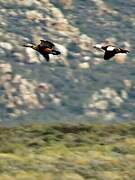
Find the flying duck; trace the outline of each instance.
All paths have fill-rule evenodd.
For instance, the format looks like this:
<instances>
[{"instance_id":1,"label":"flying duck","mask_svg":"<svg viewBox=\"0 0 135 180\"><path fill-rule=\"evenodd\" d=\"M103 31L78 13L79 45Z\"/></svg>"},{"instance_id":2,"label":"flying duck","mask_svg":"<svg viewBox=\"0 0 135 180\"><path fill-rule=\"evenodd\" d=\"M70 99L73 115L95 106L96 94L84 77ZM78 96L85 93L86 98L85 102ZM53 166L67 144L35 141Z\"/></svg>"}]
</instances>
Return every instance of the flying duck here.
<instances>
[{"instance_id":1,"label":"flying duck","mask_svg":"<svg viewBox=\"0 0 135 180\"><path fill-rule=\"evenodd\" d=\"M37 45L31 44L22 45L25 47L29 47L37 51L45 57L46 61L49 61L49 54L57 55L62 54L60 52L55 49L55 45L51 42L50 41L40 40L40 44Z\"/></svg>"},{"instance_id":2,"label":"flying duck","mask_svg":"<svg viewBox=\"0 0 135 180\"><path fill-rule=\"evenodd\" d=\"M129 53L129 50L124 49L122 48L118 48L112 45L107 45L97 44L93 46L95 48L99 50L105 51L104 52L104 60L108 60L114 56L119 53L124 53L125 54Z\"/></svg>"}]
</instances>

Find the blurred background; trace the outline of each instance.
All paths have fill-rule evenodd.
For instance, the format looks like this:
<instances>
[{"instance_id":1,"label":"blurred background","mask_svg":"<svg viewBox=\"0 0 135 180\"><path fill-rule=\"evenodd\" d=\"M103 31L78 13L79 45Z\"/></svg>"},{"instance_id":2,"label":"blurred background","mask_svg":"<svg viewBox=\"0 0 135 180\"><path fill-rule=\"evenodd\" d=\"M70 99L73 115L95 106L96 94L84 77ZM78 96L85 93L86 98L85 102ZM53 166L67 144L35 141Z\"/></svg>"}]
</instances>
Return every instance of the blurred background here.
<instances>
[{"instance_id":1,"label":"blurred background","mask_svg":"<svg viewBox=\"0 0 135 180\"><path fill-rule=\"evenodd\" d=\"M133 156L135 152L134 126L130 125L113 125L109 128L104 125L100 128L96 123L114 124L124 122L134 122L135 110L135 34L135 4L134 0L125 1L119 0L30 0L0 0L0 38L0 117L1 131L0 138L2 143L0 157L4 159L0 165L0 170L2 173L1 179L21 179L20 172L24 179L33 180L38 179L49 180L53 179L72 180L95 179L134 179L134 173ZM39 43L41 39L48 40L54 43L58 49L62 52L62 56L51 56L50 63L46 62L44 58L31 49L21 46L27 43ZM118 55L109 61L104 61L102 52L93 49L93 44L105 42L130 50L129 56ZM39 123L69 123L68 128L62 126L50 128L51 127L42 128ZM10 129L9 126L32 124L36 124L31 127L23 126L18 129L14 127ZM79 125L82 123L94 123L95 125ZM59 176L59 172L63 172L63 176ZM3 130L3 125L8 127ZM125 140L125 135L130 138ZM26 159L20 159L25 155ZM10 175L6 174L7 169ZM103 132L108 128L108 132ZM10 164L14 167L10 169ZM45 176L44 171L48 173ZM56 173L58 176L52 176ZM26 164L31 161L30 165ZM77 123L77 127L73 125ZM37 163L41 165L33 165Z\"/></svg>"},{"instance_id":2,"label":"blurred background","mask_svg":"<svg viewBox=\"0 0 135 180\"><path fill-rule=\"evenodd\" d=\"M109 0L105 1L99 0L87 0L83 1L61 0L54 1L44 0L6 0L0 1L1 9L1 25L0 34L1 38L0 47L0 109L1 113L0 120L6 123L18 123L32 121L68 121L71 119L77 121L113 121L125 121L134 119L135 97L134 78L135 70L135 59L134 44L135 38L134 34L135 30L135 23L134 14L135 8L134 1L123 2L119 0L116 2ZM46 63L43 57L39 56L36 52L30 49L21 46L26 43L39 43L40 39L50 40L55 43L57 48L62 52L62 55L57 57L55 56L51 57L50 63ZM103 60L103 53L96 50L91 47L96 43L107 42L131 50L129 56L117 56L108 62Z\"/></svg>"}]
</instances>

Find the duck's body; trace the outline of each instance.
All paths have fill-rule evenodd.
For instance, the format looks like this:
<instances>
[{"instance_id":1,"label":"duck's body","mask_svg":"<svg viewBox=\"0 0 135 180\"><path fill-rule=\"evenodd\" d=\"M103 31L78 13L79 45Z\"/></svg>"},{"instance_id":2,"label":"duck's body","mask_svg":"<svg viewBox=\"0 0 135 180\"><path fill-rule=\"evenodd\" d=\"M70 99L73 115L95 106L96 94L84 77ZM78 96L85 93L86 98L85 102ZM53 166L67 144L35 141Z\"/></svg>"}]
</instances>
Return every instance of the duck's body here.
<instances>
[{"instance_id":1,"label":"duck's body","mask_svg":"<svg viewBox=\"0 0 135 180\"><path fill-rule=\"evenodd\" d=\"M24 45L23 46L32 48L33 49L37 51L45 57L46 61L49 61L49 54L57 55L61 54L59 51L55 50L55 46L52 42L48 41L41 40L40 39L41 43L37 45L30 44Z\"/></svg>"},{"instance_id":2,"label":"duck's body","mask_svg":"<svg viewBox=\"0 0 135 180\"><path fill-rule=\"evenodd\" d=\"M129 53L129 51L125 49L121 48L118 48L114 46L110 45L104 45L98 44L93 47L100 50L102 50L104 51L104 60L108 60L114 56L119 53L124 53L125 54Z\"/></svg>"}]
</instances>

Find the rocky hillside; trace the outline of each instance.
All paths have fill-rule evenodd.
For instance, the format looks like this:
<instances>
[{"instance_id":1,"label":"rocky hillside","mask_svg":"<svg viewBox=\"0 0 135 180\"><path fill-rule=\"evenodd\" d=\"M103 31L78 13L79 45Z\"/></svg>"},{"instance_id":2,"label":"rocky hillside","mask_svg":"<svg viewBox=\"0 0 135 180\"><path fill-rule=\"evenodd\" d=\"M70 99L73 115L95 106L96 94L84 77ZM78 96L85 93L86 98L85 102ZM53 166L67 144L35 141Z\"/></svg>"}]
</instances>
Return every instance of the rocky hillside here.
<instances>
[{"instance_id":1,"label":"rocky hillside","mask_svg":"<svg viewBox=\"0 0 135 180\"><path fill-rule=\"evenodd\" d=\"M0 45L0 120L5 123L14 121L15 122L42 121L51 121L55 120L64 121L68 120L83 121L97 120L102 121L117 121L134 120L135 96L135 59L134 44L135 38L134 34L135 30L135 22L134 15L135 5L133 0L125 2L119 0L116 2L109 0L105 1L101 0L87 0L83 1L79 0L72 1L72 0L6 0L0 0L1 11L0 14L0 36L1 38ZM53 41L62 53L62 55L57 57L51 57L50 63L45 62L43 57L30 49L21 46L25 43L29 43L33 42L38 43L40 39L47 39ZM107 41L116 45L127 48L131 51L128 57L122 56L117 56L112 60L106 63L103 59L103 54L91 48L97 41L98 43Z\"/></svg>"}]
</instances>

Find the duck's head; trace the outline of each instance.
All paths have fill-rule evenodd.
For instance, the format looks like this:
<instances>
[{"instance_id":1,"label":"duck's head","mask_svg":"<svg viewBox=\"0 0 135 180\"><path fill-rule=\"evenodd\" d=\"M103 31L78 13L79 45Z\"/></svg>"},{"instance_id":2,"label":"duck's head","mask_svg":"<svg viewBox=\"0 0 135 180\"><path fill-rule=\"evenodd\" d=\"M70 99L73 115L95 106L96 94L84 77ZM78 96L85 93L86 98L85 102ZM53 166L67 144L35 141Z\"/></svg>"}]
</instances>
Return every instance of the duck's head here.
<instances>
[{"instance_id":1,"label":"duck's head","mask_svg":"<svg viewBox=\"0 0 135 180\"><path fill-rule=\"evenodd\" d=\"M94 48L98 50L99 50L103 51L102 46L102 44L96 44L92 47Z\"/></svg>"}]
</instances>

